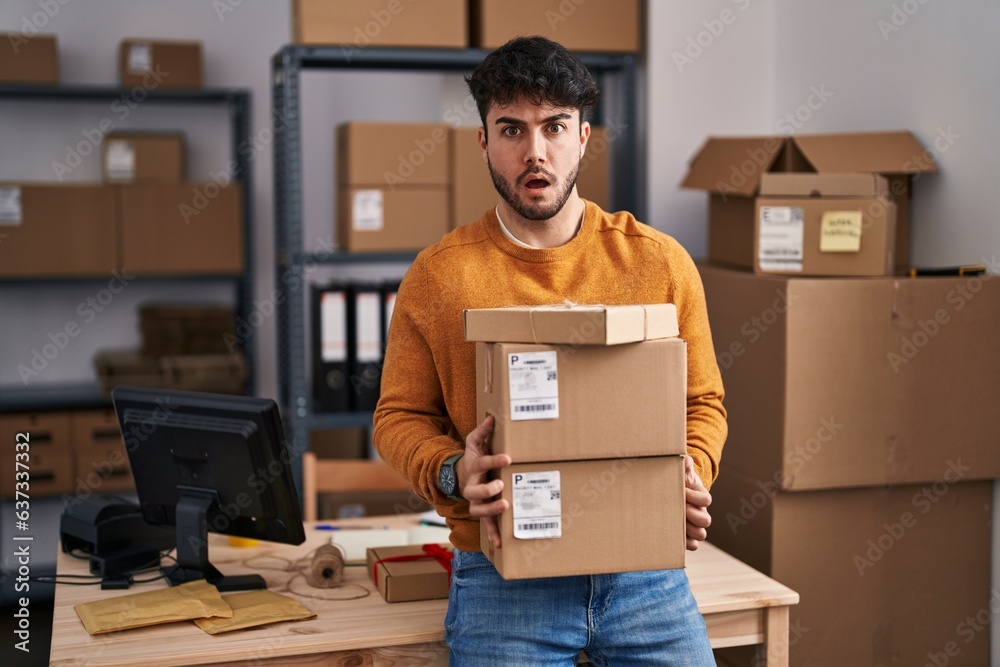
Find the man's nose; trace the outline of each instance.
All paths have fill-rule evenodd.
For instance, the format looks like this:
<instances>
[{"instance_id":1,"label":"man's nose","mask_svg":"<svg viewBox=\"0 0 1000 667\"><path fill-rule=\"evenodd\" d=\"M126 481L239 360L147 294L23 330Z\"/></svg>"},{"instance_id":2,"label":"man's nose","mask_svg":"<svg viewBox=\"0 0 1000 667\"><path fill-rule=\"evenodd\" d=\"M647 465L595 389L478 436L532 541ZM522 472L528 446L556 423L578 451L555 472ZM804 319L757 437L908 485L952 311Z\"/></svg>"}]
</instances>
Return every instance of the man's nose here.
<instances>
[{"instance_id":1,"label":"man's nose","mask_svg":"<svg viewBox=\"0 0 1000 667\"><path fill-rule=\"evenodd\" d=\"M544 137L540 131L529 133L526 147L525 162L531 164L544 163L546 158Z\"/></svg>"}]
</instances>

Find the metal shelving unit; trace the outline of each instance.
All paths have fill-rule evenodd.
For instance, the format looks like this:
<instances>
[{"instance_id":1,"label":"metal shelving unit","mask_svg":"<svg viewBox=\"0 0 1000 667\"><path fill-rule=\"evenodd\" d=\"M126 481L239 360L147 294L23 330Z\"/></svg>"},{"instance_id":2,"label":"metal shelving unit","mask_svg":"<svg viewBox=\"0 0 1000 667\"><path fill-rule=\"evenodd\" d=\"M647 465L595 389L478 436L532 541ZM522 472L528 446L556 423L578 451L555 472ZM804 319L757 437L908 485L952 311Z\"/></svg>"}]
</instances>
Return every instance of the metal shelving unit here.
<instances>
[{"instance_id":1,"label":"metal shelving unit","mask_svg":"<svg viewBox=\"0 0 1000 667\"><path fill-rule=\"evenodd\" d=\"M292 275L299 279L278 308L278 381L288 440L296 458L308 448L308 434L313 429L371 425L371 413L316 414L307 377L306 285L304 279L304 265L318 263L330 265L412 260L416 254L356 254L338 252L318 257L303 250L303 206L301 104L300 75L303 70L356 70L450 72L470 72L489 52L481 50L367 48L350 50L337 46L309 46L287 45L272 57L272 110L274 137L275 222L275 256L276 276ZM614 180L612 187L615 208L631 210L642 218L638 192L637 139L638 118L636 61L633 55L579 54L605 93L602 107L595 111L594 124L612 117L620 132L613 145ZM612 83L619 85L612 100L606 91ZM293 466L297 482L301 482L300 466Z\"/></svg>"},{"instance_id":2,"label":"metal shelving unit","mask_svg":"<svg viewBox=\"0 0 1000 667\"><path fill-rule=\"evenodd\" d=\"M140 104L191 106L222 106L228 110L231 133L231 157L236 166L232 179L243 184L244 271L240 275L224 276L213 275L201 276L141 276L142 282L173 283L203 281L222 281L236 284L236 313L247 322L251 313L253 289L253 253L252 175L249 155L239 147L250 140L251 108L249 91L240 89L144 90ZM110 407L110 401L99 395L96 381L92 383L70 383L21 388L5 388L0 394L0 412ZM0 85L0 100L4 103L23 101L98 103L106 104L121 100L132 100L134 89L111 86L22 86ZM86 277L0 279L0 287L11 285L54 285L77 284L107 279ZM243 350L247 358L248 387L254 387L254 342L252 336L243 341Z\"/></svg>"}]
</instances>

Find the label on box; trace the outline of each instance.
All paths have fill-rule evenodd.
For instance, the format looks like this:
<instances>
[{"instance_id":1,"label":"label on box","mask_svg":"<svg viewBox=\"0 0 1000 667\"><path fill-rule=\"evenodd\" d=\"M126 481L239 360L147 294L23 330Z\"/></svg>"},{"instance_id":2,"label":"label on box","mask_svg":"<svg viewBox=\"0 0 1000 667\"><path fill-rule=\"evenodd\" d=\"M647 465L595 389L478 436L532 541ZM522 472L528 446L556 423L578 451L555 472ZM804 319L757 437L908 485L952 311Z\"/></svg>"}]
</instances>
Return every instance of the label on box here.
<instances>
[{"instance_id":1,"label":"label on box","mask_svg":"<svg viewBox=\"0 0 1000 667\"><path fill-rule=\"evenodd\" d=\"M518 539L534 539L557 538L562 537L560 471L551 471L515 473L512 476L512 485L514 537Z\"/></svg>"},{"instance_id":2,"label":"label on box","mask_svg":"<svg viewBox=\"0 0 1000 667\"><path fill-rule=\"evenodd\" d=\"M360 190L353 193L352 218L352 227L354 231L380 231L384 228L383 209L383 196L381 190Z\"/></svg>"},{"instance_id":3,"label":"label on box","mask_svg":"<svg viewBox=\"0 0 1000 667\"><path fill-rule=\"evenodd\" d=\"M139 43L135 44L131 44L128 51L127 66L128 70L133 73L145 73L152 70L152 46L147 43Z\"/></svg>"},{"instance_id":4,"label":"label on box","mask_svg":"<svg viewBox=\"0 0 1000 667\"><path fill-rule=\"evenodd\" d=\"M801 207L775 207L761 206L760 211L758 248L758 262L761 269L768 271L803 271L804 213Z\"/></svg>"},{"instance_id":5,"label":"label on box","mask_svg":"<svg viewBox=\"0 0 1000 667\"><path fill-rule=\"evenodd\" d=\"M863 213L859 210L853 211L827 211L823 213L821 221L820 246L820 252L859 252L861 248Z\"/></svg>"},{"instance_id":6,"label":"label on box","mask_svg":"<svg viewBox=\"0 0 1000 667\"><path fill-rule=\"evenodd\" d=\"M341 362L347 360L346 322L346 301L344 293L340 291L330 291L322 294L320 299L321 333L321 357L323 362Z\"/></svg>"},{"instance_id":7,"label":"label on box","mask_svg":"<svg viewBox=\"0 0 1000 667\"><path fill-rule=\"evenodd\" d=\"M135 178L135 152L132 143L126 140L109 140L105 146L106 153L105 157L106 179L111 181L132 182Z\"/></svg>"},{"instance_id":8,"label":"label on box","mask_svg":"<svg viewBox=\"0 0 1000 667\"><path fill-rule=\"evenodd\" d=\"M22 222L21 187L16 186L10 187L0 187L0 225L20 225Z\"/></svg>"},{"instance_id":9,"label":"label on box","mask_svg":"<svg viewBox=\"0 0 1000 667\"><path fill-rule=\"evenodd\" d=\"M356 350L357 361L362 363L377 362L381 359L380 312L380 295L375 292L362 292L356 296L356 316L355 321L357 341Z\"/></svg>"},{"instance_id":10,"label":"label on box","mask_svg":"<svg viewBox=\"0 0 1000 667\"><path fill-rule=\"evenodd\" d=\"M517 421L548 419L555 419L559 417L557 359L556 350L542 352L521 352L508 354L508 372L510 399L510 420Z\"/></svg>"}]
</instances>

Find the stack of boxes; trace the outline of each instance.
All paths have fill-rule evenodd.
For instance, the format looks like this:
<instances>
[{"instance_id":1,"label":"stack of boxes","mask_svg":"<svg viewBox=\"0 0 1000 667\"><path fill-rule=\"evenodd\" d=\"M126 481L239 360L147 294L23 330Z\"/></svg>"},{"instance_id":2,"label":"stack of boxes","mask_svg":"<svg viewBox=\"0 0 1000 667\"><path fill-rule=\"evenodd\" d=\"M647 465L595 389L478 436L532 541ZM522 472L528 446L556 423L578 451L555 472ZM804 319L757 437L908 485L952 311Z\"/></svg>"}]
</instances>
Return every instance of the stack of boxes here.
<instances>
[{"instance_id":1,"label":"stack of boxes","mask_svg":"<svg viewBox=\"0 0 1000 667\"><path fill-rule=\"evenodd\" d=\"M139 350L107 350L99 352L94 359L102 393L108 397L112 389L119 384L238 394L244 392L246 379L246 360L242 353L230 350L235 346L233 309L224 306L167 304L148 304L140 307L141 346Z\"/></svg>"},{"instance_id":2,"label":"stack of boxes","mask_svg":"<svg viewBox=\"0 0 1000 667\"><path fill-rule=\"evenodd\" d=\"M342 0L338 2L323 0L293 0L292 5L292 39L295 43L309 45L339 44L355 50L371 47L425 47L455 49L471 47L492 50L513 37L527 35L543 35L559 42L572 51L634 53L640 51L640 0L424 0L418 5L402 0Z\"/></svg>"},{"instance_id":3,"label":"stack of boxes","mask_svg":"<svg viewBox=\"0 0 1000 667\"><path fill-rule=\"evenodd\" d=\"M8 237L0 249L0 277L79 277L108 276L119 270L131 275L237 274L243 271L243 219L241 187L236 183L185 182L185 142L181 133L115 133L113 120L105 118L93 133L100 138L104 184L0 183L0 220ZM146 91L200 89L203 69L201 43L125 40L120 44L119 78L122 86ZM18 84L55 85L59 83L56 38L49 36L27 37L14 33L3 35L4 46L0 50L0 81ZM65 165L57 163L56 174L60 179L96 148L89 137L75 146Z\"/></svg>"},{"instance_id":4,"label":"stack of boxes","mask_svg":"<svg viewBox=\"0 0 1000 667\"><path fill-rule=\"evenodd\" d=\"M509 509L498 517L502 546L495 550L483 528L481 547L504 578L517 579L683 567L685 546L683 456L686 450L686 344L678 336L676 312L670 304L644 306L540 306L474 310L465 312L465 338L476 343L478 421L494 416L491 452L509 454L514 464L499 471Z\"/></svg>"},{"instance_id":5,"label":"stack of boxes","mask_svg":"<svg viewBox=\"0 0 1000 667\"><path fill-rule=\"evenodd\" d=\"M909 209L912 178L937 168L910 132L709 140L693 161L684 185L709 190L709 263L701 268L717 355L725 386L730 433L713 493L711 541L800 593L801 603L791 608L792 633L787 648L791 665L935 664L931 656L945 655L950 666L988 663L988 635L962 625L989 605L992 479L1000 475L996 435L985 417L1000 400L1000 358L978 352L990 346L1000 317L1000 284L989 276L916 278L898 276L909 264ZM749 650L731 649L720 653L732 665L760 664Z\"/></svg>"}]
</instances>

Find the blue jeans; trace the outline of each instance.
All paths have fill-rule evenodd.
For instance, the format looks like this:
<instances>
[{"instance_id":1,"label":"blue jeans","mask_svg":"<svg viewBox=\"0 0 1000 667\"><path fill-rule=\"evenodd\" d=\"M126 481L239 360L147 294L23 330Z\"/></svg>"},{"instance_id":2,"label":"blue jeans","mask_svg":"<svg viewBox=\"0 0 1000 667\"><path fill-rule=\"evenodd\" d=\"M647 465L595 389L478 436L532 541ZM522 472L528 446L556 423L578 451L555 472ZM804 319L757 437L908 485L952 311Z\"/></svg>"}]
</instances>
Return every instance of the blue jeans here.
<instances>
[{"instance_id":1,"label":"blue jeans","mask_svg":"<svg viewBox=\"0 0 1000 667\"><path fill-rule=\"evenodd\" d=\"M686 667L715 667L704 622L691 595L685 569L506 581L482 553L455 550L448 610L445 623L452 667L576 666L579 650L583 650L595 665L606 667L624 665Z\"/></svg>"}]
</instances>

